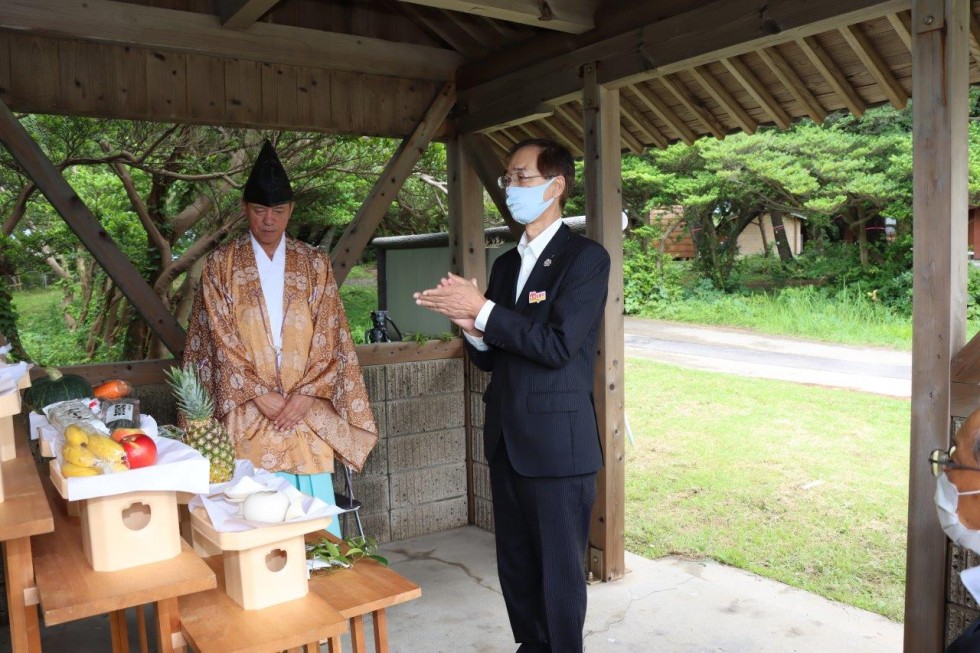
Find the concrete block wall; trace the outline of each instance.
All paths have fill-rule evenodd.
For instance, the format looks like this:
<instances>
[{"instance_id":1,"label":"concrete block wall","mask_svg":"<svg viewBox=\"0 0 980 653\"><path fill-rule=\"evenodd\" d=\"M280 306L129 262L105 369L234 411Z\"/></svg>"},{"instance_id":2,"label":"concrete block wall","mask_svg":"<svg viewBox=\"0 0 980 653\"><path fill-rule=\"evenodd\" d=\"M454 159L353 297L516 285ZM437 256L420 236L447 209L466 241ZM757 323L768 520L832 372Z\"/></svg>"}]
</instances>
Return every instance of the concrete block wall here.
<instances>
[{"instance_id":1,"label":"concrete block wall","mask_svg":"<svg viewBox=\"0 0 980 653\"><path fill-rule=\"evenodd\" d=\"M361 517L366 534L383 542L404 539L466 525L468 520L467 497L465 404L463 359L455 358L364 367L363 372L379 429L379 441L369 457L362 473L353 475L354 496L362 502ZM345 537L356 534L356 524L352 515L343 515L342 526ZM335 491L345 492L342 473L339 468L334 477Z\"/></svg>"},{"instance_id":2,"label":"concrete block wall","mask_svg":"<svg viewBox=\"0 0 980 653\"><path fill-rule=\"evenodd\" d=\"M469 364L469 377L470 381L469 396L471 425L470 436L473 459L473 480L474 524L484 529L492 532L494 527L488 462L484 454L483 427L485 420L485 406L482 400L482 396L489 382L490 375Z\"/></svg>"}]
</instances>

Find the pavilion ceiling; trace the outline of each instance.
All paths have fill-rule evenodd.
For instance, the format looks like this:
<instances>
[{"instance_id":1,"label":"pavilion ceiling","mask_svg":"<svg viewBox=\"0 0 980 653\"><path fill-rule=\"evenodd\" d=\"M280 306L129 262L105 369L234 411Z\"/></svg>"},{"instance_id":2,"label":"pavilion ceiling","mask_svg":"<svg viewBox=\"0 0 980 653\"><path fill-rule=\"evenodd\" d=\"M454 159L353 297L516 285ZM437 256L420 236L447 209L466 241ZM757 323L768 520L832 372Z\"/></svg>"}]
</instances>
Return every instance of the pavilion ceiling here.
<instances>
[{"instance_id":1,"label":"pavilion ceiling","mask_svg":"<svg viewBox=\"0 0 980 653\"><path fill-rule=\"evenodd\" d=\"M773 0L767 3L749 0L377 0L4 0L0 5L0 96L13 110L405 136L443 83L455 78L460 95L456 115L461 130L485 132L500 153L526 137L551 137L582 155L583 131L580 65L597 60L604 83L620 89L622 149L637 152L647 148L775 126L782 128L803 117L820 123L830 111L845 110L855 114L884 103L905 107L911 93L911 14L902 0ZM973 17L971 82L980 82L980 22ZM732 42L725 41L726 19L731 25ZM732 47L743 34L746 47Z\"/></svg>"}]
</instances>

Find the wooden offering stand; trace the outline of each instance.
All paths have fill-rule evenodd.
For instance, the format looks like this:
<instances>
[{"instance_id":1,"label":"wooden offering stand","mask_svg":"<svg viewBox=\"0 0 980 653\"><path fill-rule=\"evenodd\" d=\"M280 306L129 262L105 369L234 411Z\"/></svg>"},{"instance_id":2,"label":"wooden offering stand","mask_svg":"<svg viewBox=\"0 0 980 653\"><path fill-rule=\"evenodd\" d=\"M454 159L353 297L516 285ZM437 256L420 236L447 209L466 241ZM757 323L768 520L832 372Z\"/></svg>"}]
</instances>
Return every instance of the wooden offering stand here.
<instances>
[{"instance_id":1,"label":"wooden offering stand","mask_svg":"<svg viewBox=\"0 0 980 653\"><path fill-rule=\"evenodd\" d=\"M196 508L190 513L195 547L198 551L223 552L225 587L228 595L245 610L257 610L305 596L308 592L304 535L325 528L331 522L331 516L306 521L285 523L237 532L219 532L215 530L205 508Z\"/></svg>"},{"instance_id":2,"label":"wooden offering stand","mask_svg":"<svg viewBox=\"0 0 980 653\"><path fill-rule=\"evenodd\" d=\"M101 614L110 614L113 652L128 651L125 608L155 603L158 620L156 634L158 651L167 653L184 648L177 610L177 598L216 587L216 577L207 564L198 557L187 543L181 542L181 550L177 557L118 571L96 572L89 563L82 546L82 531L80 521L67 515L63 502L52 485L46 482L45 491L53 508L54 531L34 538L34 560L37 586L46 625L51 626Z\"/></svg>"},{"instance_id":3,"label":"wooden offering stand","mask_svg":"<svg viewBox=\"0 0 980 653\"><path fill-rule=\"evenodd\" d=\"M387 633L386 608L421 597L421 588L391 569L373 560L363 558L347 569L333 569L312 576L309 582L311 591L321 597L342 615L350 620L350 630L353 653L367 653L363 621L364 615L371 614L373 621L376 653L388 653L389 649ZM306 535L307 542L314 543L325 537L344 548L340 540L326 531Z\"/></svg>"}]
</instances>

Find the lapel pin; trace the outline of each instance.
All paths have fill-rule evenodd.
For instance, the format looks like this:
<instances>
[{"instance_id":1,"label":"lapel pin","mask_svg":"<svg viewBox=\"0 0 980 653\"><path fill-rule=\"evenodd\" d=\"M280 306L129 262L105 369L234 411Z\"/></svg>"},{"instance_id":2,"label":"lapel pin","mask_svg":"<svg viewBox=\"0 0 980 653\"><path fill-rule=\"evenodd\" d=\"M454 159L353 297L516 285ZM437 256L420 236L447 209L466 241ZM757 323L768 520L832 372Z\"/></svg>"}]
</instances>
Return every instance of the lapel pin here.
<instances>
[{"instance_id":1,"label":"lapel pin","mask_svg":"<svg viewBox=\"0 0 980 653\"><path fill-rule=\"evenodd\" d=\"M552 261L552 260L550 257L543 262L543 266L545 267L549 267L551 265Z\"/></svg>"},{"instance_id":2,"label":"lapel pin","mask_svg":"<svg viewBox=\"0 0 980 653\"><path fill-rule=\"evenodd\" d=\"M546 300L546 291L530 291L528 299L530 304L538 303Z\"/></svg>"}]
</instances>

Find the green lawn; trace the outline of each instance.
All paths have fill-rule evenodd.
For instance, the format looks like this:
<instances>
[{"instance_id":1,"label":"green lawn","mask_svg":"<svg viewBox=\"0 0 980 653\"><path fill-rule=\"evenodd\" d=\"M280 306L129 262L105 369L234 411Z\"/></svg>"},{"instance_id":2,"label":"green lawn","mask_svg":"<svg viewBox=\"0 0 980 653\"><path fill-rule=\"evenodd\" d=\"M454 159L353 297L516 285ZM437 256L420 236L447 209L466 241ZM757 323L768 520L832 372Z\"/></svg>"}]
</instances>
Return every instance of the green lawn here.
<instances>
[{"instance_id":1,"label":"green lawn","mask_svg":"<svg viewBox=\"0 0 980 653\"><path fill-rule=\"evenodd\" d=\"M901 621L903 609L906 536L910 407L908 401L854 392L680 369L633 358L626 363L626 409L636 446L627 448L626 493L626 547L649 559L673 554L697 558L707 557Z\"/></svg>"}]
</instances>

